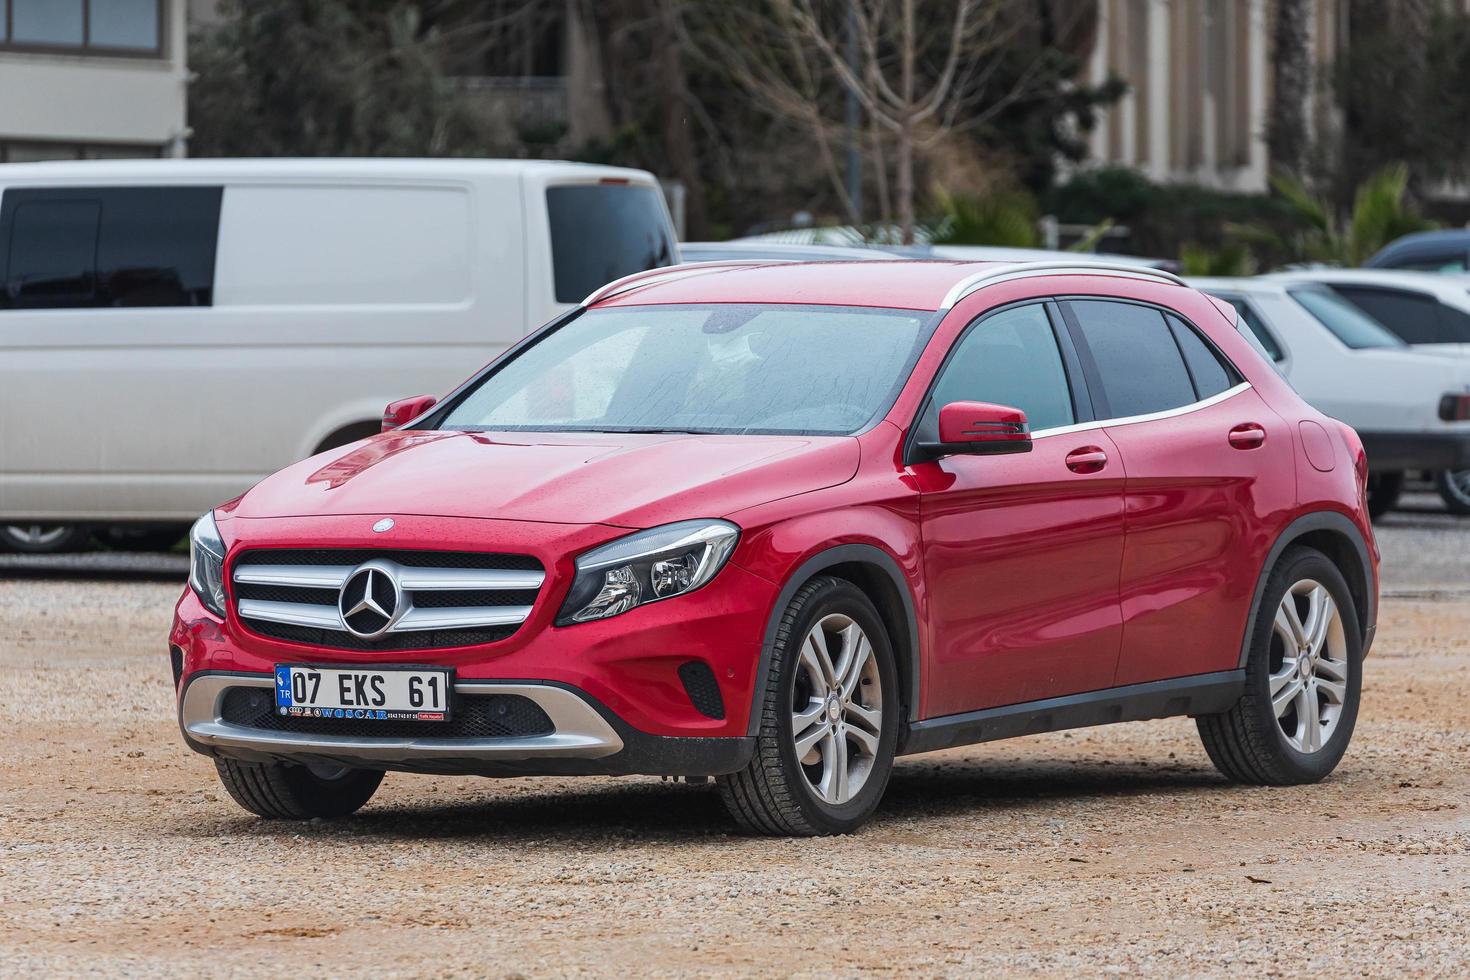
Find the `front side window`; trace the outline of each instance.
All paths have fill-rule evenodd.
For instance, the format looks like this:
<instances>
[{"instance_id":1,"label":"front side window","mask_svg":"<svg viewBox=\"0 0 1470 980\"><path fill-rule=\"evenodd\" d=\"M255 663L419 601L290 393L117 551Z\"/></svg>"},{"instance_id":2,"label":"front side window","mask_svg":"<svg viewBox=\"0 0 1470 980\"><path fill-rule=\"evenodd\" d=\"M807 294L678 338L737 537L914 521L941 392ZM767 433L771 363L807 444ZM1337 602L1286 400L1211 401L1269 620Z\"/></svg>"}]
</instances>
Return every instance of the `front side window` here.
<instances>
[{"instance_id":1,"label":"front side window","mask_svg":"<svg viewBox=\"0 0 1470 980\"><path fill-rule=\"evenodd\" d=\"M1316 287L1304 287L1288 290L1288 295L1348 348L1359 349L1405 347L1404 323L1396 327L1391 331L1373 315L1365 312L1356 303L1329 289ZM1419 312L1410 314L1407 319L1415 323L1423 322L1427 328L1426 336L1433 336L1434 303L1426 298ZM1427 340L1410 342L1432 342Z\"/></svg>"},{"instance_id":2,"label":"front side window","mask_svg":"<svg viewBox=\"0 0 1470 980\"><path fill-rule=\"evenodd\" d=\"M155 307L211 305L221 192L219 187L8 189L0 202L0 308Z\"/></svg>"},{"instance_id":3,"label":"front side window","mask_svg":"<svg viewBox=\"0 0 1470 980\"><path fill-rule=\"evenodd\" d=\"M552 251L555 299L560 303L578 303L601 286L627 275L672 264L674 260L674 242L657 189L642 185L601 183L552 187L546 191Z\"/></svg>"},{"instance_id":4,"label":"front side window","mask_svg":"<svg viewBox=\"0 0 1470 980\"><path fill-rule=\"evenodd\" d=\"M438 424L443 429L614 432L666 432L846 435L862 430L890 407L928 337L933 314L902 310L763 304L701 304L612 308L590 310L556 328L487 375Z\"/></svg>"},{"instance_id":5,"label":"front side window","mask_svg":"<svg viewBox=\"0 0 1470 980\"><path fill-rule=\"evenodd\" d=\"M1149 414L1188 405L1198 398L1181 350L1163 314L1157 309L1134 304L1099 300L1077 300L1068 304L1080 330L1081 340L1090 353L1101 386L1106 412L1099 412L1099 417L1118 418ZM1092 393L1096 407L1099 392Z\"/></svg>"},{"instance_id":6,"label":"front side window","mask_svg":"<svg viewBox=\"0 0 1470 980\"><path fill-rule=\"evenodd\" d=\"M919 426L920 441L937 439L938 411L946 404L957 401L979 401L1019 408L1025 413L1032 432L1071 424L1076 421L1069 385L1057 339L1044 306L1035 304L1003 310L981 320L959 341L934 386L931 401Z\"/></svg>"}]
</instances>

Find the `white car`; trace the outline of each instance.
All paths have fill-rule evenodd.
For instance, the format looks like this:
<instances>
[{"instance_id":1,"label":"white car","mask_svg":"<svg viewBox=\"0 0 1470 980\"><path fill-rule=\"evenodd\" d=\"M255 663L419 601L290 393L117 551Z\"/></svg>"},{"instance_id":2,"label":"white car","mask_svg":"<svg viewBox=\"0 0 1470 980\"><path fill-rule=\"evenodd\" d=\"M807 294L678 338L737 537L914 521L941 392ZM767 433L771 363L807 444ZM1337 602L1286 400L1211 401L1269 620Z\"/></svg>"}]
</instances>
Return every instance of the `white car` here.
<instances>
[{"instance_id":1,"label":"white car","mask_svg":"<svg viewBox=\"0 0 1470 980\"><path fill-rule=\"evenodd\" d=\"M1470 357L1470 277L1454 273L1438 274L1422 271L1363 269L1313 269L1274 274L1271 278L1287 282L1311 282L1326 285L1364 311L1417 350L1453 357ZM1450 511L1470 516L1470 469L1440 469L1431 473L1438 491Z\"/></svg>"},{"instance_id":2,"label":"white car","mask_svg":"<svg viewBox=\"0 0 1470 980\"><path fill-rule=\"evenodd\" d=\"M1396 503L1405 471L1470 469L1470 359L1439 356L1412 348L1333 290L1310 281L1271 276L1248 279L1194 279L1191 284L1235 306L1239 329L1258 340L1262 351L1311 405L1355 427L1364 443L1371 470L1370 509L1377 517Z\"/></svg>"},{"instance_id":3,"label":"white car","mask_svg":"<svg viewBox=\"0 0 1470 980\"><path fill-rule=\"evenodd\" d=\"M675 233L659 187L645 171L547 161L351 159L201 160L0 164L0 542L24 550L58 549L85 539L89 528L159 528L176 539L191 518L295 460L376 433L386 403L416 393L442 394L462 381L467 364L483 363L613 278L678 261Z\"/></svg>"}]
</instances>

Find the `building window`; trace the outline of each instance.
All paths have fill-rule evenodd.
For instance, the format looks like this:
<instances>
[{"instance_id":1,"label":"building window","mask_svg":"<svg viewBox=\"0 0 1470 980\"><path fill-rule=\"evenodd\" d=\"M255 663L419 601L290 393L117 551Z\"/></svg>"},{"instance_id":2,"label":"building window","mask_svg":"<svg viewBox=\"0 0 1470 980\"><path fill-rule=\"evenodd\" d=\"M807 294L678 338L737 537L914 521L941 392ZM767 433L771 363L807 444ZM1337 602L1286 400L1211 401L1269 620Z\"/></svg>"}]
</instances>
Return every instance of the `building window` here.
<instances>
[{"instance_id":1,"label":"building window","mask_svg":"<svg viewBox=\"0 0 1470 980\"><path fill-rule=\"evenodd\" d=\"M60 51L101 54L158 56L163 53L164 0L0 0L0 49Z\"/></svg>"}]
</instances>

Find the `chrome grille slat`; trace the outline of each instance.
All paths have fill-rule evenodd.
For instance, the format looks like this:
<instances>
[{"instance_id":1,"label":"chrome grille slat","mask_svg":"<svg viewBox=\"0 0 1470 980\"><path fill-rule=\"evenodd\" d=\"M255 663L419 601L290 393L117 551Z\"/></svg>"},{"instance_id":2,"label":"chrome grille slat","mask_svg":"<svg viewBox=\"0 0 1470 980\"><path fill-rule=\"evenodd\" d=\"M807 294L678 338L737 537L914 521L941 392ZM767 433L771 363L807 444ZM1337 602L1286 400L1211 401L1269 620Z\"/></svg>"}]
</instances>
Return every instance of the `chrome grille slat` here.
<instances>
[{"instance_id":1,"label":"chrome grille slat","mask_svg":"<svg viewBox=\"0 0 1470 980\"><path fill-rule=\"evenodd\" d=\"M489 642L508 636L531 615L537 592L545 582L545 571L529 556L392 551L361 560L374 553L363 549L335 552L329 549L273 551L269 549L243 553L234 563L231 575L236 588L235 609L242 622L261 624L257 631L275 635L267 624L320 631L320 645L369 650L378 641L387 650L399 648L391 638L395 634L412 634L415 649ZM324 604L333 594L363 580L358 570L377 569L372 574L389 574L397 584L398 612L381 632L364 632L360 619L345 620L338 603ZM415 593L424 594L424 606L414 604ZM451 564L458 558L464 565Z\"/></svg>"},{"instance_id":2,"label":"chrome grille slat","mask_svg":"<svg viewBox=\"0 0 1470 980\"><path fill-rule=\"evenodd\" d=\"M404 632L443 629L463 629L476 627L519 624L529 616L532 606L507 606L503 607L470 607L412 608L394 626L390 632Z\"/></svg>"},{"instance_id":3,"label":"chrome grille slat","mask_svg":"<svg viewBox=\"0 0 1470 980\"><path fill-rule=\"evenodd\" d=\"M261 600L243 599L237 603L237 612L242 619L256 619L293 625L335 630L345 630L338 608L334 606Z\"/></svg>"}]
</instances>

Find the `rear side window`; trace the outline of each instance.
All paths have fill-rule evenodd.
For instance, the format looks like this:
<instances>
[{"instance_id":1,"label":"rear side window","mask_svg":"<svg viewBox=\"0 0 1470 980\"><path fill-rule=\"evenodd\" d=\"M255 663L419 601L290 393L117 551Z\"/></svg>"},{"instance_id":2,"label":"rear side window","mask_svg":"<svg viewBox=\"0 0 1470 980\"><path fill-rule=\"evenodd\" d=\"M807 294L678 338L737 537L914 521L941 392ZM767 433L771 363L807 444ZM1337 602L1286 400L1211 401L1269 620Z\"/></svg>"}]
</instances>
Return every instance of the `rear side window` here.
<instances>
[{"instance_id":1,"label":"rear side window","mask_svg":"<svg viewBox=\"0 0 1470 980\"><path fill-rule=\"evenodd\" d=\"M1195 389L1179 345L1163 314L1156 309L1127 303L1085 300L1067 303L1095 368L1105 405L1097 406L1098 392L1092 394L1101 418L1119 418L1148 414L1187 405L1197 400Z\"/></svg>"},{"instance_id":2,"label":"rear side window","mask_svg":"<svg viewBox=\"0 0 1470 980\"><path fill-rule=\"evenodd\" d=\"M548 188L546 192L553 260L555 299L561 303L579 303L602 285L630 274L672 264L674 251L673 239L657 189L648 186L624 184L588 184Z\"/></svg>"},{"instance_id":3,"label":"rear side window","mask_svg":"<svg viewBox=\"0 0 1470 980\"><path fill-rule=\"evenodd\" d=\"M137 187L121 188L9 189L0 201L0 308L31 309L58 308L208 306L212 299L221 189L217 187Z\"/></svg>"},{"instance_id":4,"label":"rear side window","mask_svg":"<svg viewBox=\"0 0 1470 980\"><path fill-rule=\"evenodd\" d=\"M1196 330L1175 316L1167 315L1166 319L1183 356L1198 399L1210 398L1231 388L1241 380L1233 367L1222 360L1220 356Z\"/></svg>"},{"instance_id":5,"label":"rear side window","mask_svg":"<svg viewBox=\"0 0 1470 980\"><path fill-rule=\"evenodd\" d=\"M1068 381L1054 331L1044 307L1038 304L1003 310L980 321L959 342L935 385L932 400L920 427L920 440L937 438L937 413L944 404L956 401L980 401L1015 407L1024 411L1032 432L1076 422Z\"/></svg>"},{"instance_id":6,"label":"rear side window","mask_svg":"<svg viewBox=\"0 0 1470 980\"><path fill-rule=\"evenodd\" d=\"M1442 335L1437 301L1430 295L1400 290L1339 285L1333 285L1333 290L1406 342L1412 344L1444 342L1453 339ZM1345 339L1349 346L1384 346L1380 344L1355 344ZM1294 291L1293 297L1300 299Z\"/></svg>"}]
</instances>

